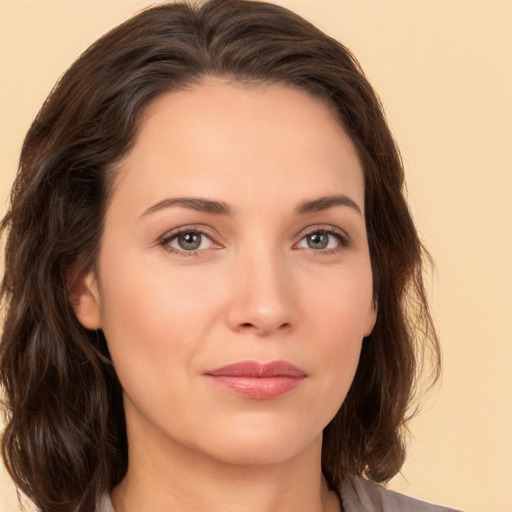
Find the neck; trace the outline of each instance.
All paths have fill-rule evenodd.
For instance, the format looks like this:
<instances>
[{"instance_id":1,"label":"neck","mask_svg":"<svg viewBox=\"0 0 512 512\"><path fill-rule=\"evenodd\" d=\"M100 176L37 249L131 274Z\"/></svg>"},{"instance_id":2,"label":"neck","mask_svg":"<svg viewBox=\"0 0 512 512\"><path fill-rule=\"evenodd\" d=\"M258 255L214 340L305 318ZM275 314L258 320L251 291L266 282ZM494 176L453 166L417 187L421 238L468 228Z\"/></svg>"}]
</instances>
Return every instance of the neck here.
<instances>
[{"instance_id":1,"label":"neck","mask_svg":"<svg viewBox=\"0 0 512 512\"><path fill-rule=\"evenodd\" d=\"M125 479L112 491L112 499L116 512L166 512L173 509L182 512L197 512L207 510L211 512L339 512L340 508L336 495L329 490L321 471L321 438L316 439L303 451L291 459L278 463L241 465L217 460L197 451L166 440L166 447L162 450L162 444L146 441L143 447L129 441L129 466Z\"/></svg>"}]
</instances>

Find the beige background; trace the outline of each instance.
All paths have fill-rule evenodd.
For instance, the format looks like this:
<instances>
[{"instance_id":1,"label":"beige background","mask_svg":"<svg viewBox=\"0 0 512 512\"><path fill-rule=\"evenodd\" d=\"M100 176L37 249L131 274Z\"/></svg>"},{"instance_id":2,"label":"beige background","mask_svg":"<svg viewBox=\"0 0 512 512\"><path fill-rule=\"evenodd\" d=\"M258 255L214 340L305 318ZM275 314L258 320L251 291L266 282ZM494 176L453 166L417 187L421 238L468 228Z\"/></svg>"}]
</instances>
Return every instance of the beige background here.
<instances>
[{"instance_id":1,"label":"beige background","mask_svg":"<svg viewBox=\"0 0 512 512\"><path fill-rule=\"evenodd\" d=\"M465 1L389 0L289 0L278 2L304 15L353 50L382 99L392 127L400 145L407 170L410 199L421 233L438 266L432 284L434 314L442 339L445 369L443 382L413 424L410 454L402 475L394 480L391 487L411 495L474 512L512 512L512 171L512 100L511 39L512 4L510 0ZM83 49L108 29L150 2L130 0L81 1L77 0L0 0L0 208L3 212L24 134L54 82ZM17 510L11 484L0 474L0 512Z\"/></svg>"}]
</instances>

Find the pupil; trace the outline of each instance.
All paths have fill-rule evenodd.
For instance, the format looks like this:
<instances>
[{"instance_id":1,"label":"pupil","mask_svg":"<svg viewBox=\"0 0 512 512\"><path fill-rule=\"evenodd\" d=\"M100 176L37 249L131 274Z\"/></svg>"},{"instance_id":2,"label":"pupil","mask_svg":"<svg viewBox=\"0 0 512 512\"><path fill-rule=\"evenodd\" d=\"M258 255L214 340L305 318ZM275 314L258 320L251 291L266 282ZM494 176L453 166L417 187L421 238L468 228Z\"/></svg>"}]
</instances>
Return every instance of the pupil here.
<instances>
[{"instance_id":1,"label":"pupil","mask_svg":"<svg viewBox=\"0 0 512 512\"><path fill-rule=\"evenodd\" d=\"M200 246L201 242L201 235L198 233L188 233L178 236L178 242L181 248L187 250L195 250Z\"/></svg>"},{"instance_id":2,"label":"pupil","mask_svg":"<svg viewBox=\"0 0 512 512\"><path fill-rule=\"evenodd\" d=\"M315 233L308 236L308 245L310 248L317 249L324 249L327 247L328 243L328 236L325 234L319 233Z\"/></svg>"}]
</instances>

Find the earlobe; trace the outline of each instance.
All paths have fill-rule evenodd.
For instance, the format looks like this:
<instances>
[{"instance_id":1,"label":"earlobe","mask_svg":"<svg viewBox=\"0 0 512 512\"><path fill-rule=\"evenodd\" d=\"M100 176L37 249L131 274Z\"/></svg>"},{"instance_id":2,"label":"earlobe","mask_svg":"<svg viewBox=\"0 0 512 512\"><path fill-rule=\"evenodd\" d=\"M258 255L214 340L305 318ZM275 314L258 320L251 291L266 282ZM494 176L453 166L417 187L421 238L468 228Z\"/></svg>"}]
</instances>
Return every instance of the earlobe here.
<instances>
[{"instance_id":1,"label":"earlobe","mask_svg":"<svg viewBox=\"0 0 512 512\"><path fill-rule=\"evenodd\" d=\"M373 330L374 327L377 319L377 316L378 308L376 299L373 299L371 305L370 304L370 309L368 313L367 321L364 332L364 337L366 337L370 335Z\"/></svg>"},{"instance_id":2,"label":"earlobe","mask_svg":"<svg viewBox=\"0 0 512 512\"><path fill-rule=\"evenodd\" d=\"M71 281L68 280L69 285L68 287L71 303L76 316L80 323L86 328L90 330L96 330L101 329L100 299L97 279L96 274L93 270L89 270L81 275L73 277Z\"/></svg>"}]
</instances>

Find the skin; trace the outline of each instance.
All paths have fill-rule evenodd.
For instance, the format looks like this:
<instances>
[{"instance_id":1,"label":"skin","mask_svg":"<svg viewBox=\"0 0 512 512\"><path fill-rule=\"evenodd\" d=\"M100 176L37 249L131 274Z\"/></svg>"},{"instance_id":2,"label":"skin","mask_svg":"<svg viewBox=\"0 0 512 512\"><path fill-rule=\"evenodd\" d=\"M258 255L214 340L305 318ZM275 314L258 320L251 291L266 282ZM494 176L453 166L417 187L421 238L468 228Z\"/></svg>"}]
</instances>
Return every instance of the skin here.
<instances>
[{"instance_id":1,"label":"skin","mask_svg":"<svg viewBox=\"0 0 512 512\"><path fill-rule=\"evenodd\" d=\"M119 172L106 214L104 234L96 266L78 281L76 314L87 329L103 329L123 390L129 442L129 473L112 494L116 511L247 511L267 512L340 510L334 494L328 491L320 471L321 434L344 400L355 373L363 339L374 327L376 313L372 300L372 278L365 225L363 172L354 147L331 111L322 102L305 93L278 85L248 86L210 79L206 83L158 97L146 110L135 145L119 167ZM243 397L212 383L204 372L224 365L247 360L264 362L283 360L300 367L307 374L298 387L274 399L260 400ZM184 203L162 206L160 202L169 198L201 198L229 205L231 215L199 211ZM303 203L330 196L344 197L343 202L326 202L314 211L297 212ZM182 227L201 242L195 251L175 234Z\"/></svg>"}]
</instances>

